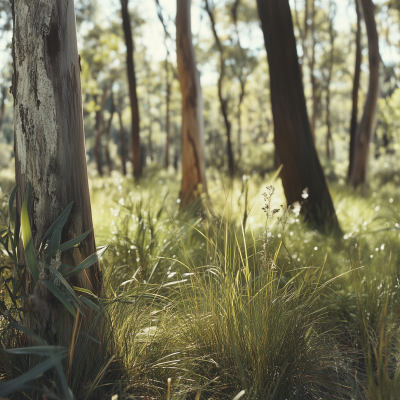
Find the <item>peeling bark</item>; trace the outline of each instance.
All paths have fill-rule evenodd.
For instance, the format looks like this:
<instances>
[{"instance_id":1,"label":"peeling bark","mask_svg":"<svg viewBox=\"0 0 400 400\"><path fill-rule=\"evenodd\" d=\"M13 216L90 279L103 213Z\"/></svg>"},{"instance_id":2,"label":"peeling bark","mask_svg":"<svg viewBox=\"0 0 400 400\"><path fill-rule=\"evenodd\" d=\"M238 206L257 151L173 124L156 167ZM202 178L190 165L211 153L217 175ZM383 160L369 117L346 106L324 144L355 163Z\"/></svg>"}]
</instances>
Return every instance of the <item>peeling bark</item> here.
<instances>
[{"instance_id":1,"label":"peeling bark","mask_svg":"<svg viewBox=\"0 0 400 400\"><path fill-rule=\"evenodd\" d=\"M198 190L200 184L202 192L207 192L207 187L205 170L204 137L203 115L201 89L199 73L197 69L192 39L190 10L191 4L191 0L177 0L177 12L176 19L177 57L178 73L182 96L182 171L181 204L182 207L194 201L200 194Z\"/></svg>"},{"instance_id":2,"label":"peeling bark","mask_svg":"<svg viewBox=\"0 0 400 400\"><path fill-rule=\"evenodd\" d=\"M59 0L14 0L13 5L14 28L13 33L13 48L14 68L12 92L14 97L15 172L17 182L20 186L17 197L17 208L20 213L28 180L32 185L32 194L33 206L31 214L31 222L35 248L37 249L41 239L48 228L70 202L75 201L69 218L63 230L62 242L70 240L93 227L87 173L82 106L79 60L77 45L74 5L72 0L66 2ZM53 325L59 314L59 303L49 291L38 284L29 305L36 313L46 332L51 334ZM71 280L72 285L87 288L99 295L101 288L101 278L99 268L97 264ZM77 263L97 251L93 231L73 253ZM29 292L30 272L25 273L25 290ZM27 316L27 323L35 325Z\"/></svg>"}]
</instances>

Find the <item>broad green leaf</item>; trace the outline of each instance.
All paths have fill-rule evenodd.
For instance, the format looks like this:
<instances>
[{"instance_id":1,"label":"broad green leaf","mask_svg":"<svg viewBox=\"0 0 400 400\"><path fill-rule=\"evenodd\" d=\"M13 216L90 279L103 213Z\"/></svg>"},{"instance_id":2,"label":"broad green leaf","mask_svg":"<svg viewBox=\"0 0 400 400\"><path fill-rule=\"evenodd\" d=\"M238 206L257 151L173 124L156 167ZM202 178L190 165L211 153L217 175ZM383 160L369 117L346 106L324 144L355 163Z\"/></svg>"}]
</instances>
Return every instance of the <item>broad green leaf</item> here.
<instances>
[{"instance_id":1,"label":"broad green leaf","mask_svg":"<svg viewBox=\"0 0 400 400\"><path fill-rule=\"evenodd\" d=\"M30 202L31 192L31 186L29 182L28 185L27 190L21 213L21 223L23 239L25 254L28 266L29 269L35 282L39 280L39 270L34 249L33 241L30 223L29 218L29 211L28 206Z\"/></svg>"},{"instance_id":2,"label":"broad green leaf","mask_svg":"<svg viewBox=\"0 0 400 400\"><path fill-rule=\"evenodd\" d=\"M27 328L15 322L12 322L8 325L16 329L17 329L29 336L35 339L37 343L41 344L42 345L46 345L46 342L39 336L35 333L31 331Z\"/></svg>"},{"instance_id":3,"label":"broad green leaf","mask_svg":"<svg viewBox=\"0 0 400 400\"><path fill-rule=\"evenodd\" d=\"M55 236L53 244L57 244L53 247L51 247L50 244L52 244L52 240L50 240L49 248L49 252L59 246L61 236L61 232L67 220L71 210L74 202L71 202L63 211L60 215L51 225L45 234L43 238L41 243L39 252L43 249L48 239L55 233L56 229L60 231Z\"/></svg>"},{"instance_id":4,"label":"broad green leaf","mask_svg":"<svg viewBox=\"0 0 400 400\"><path fill-rule=\"evenodd\" d=\"M76 291L85 293L97 299L98 299L98 295L97 297L93 292L88 289L77 287L74 286L73 289Z\"/></svg>"},{"instance_id":5,"label":"broad green leaf","mask_svg":"<svg viewBox=\"0 0 400 400\"><path fill-rule=\"evenodd\" d=\"M43 283L64 306L74 317L76 317L76 313L72 305L63 292L56 286L53 283L46 279L41 279L43 280L39 280L39 282Z\"/></svg>"},{"instance_id":6,"label":"broad green leaf","mask_svg":"<svg viewBox=\"0 0 400 400\"><path fill-rule=\"evenodd\" d=\"M50 355L58 353L64 350L69 350L65 347L57 346L32 346L30 347L19 348L7 349L3 350L4 352L12 354L32 354L42 356L50 356Z\"/></svg>"},{"instance_id":7,"label":"broad green leaf","mask_svg":"<svg viewBox=\"0 0 400 400\"><path fill-rule=\"evenodd\" d=\"M81 301L80 300L72 288L69 284L65 279L58 271L51 267L48 267L51 272L62 282L68 291L75 300L76 300L77 304L81 305Z\"/></svg>"},{"instance_id":8,"label":"broad green leaf","mask_svg":"<svg viewBox=\"0 0 400 400\"><path fill-rule=\"evenodd\" d=\"M64 277L66 277L73 276L78 274L87 268L91 266L96 262L97 262L102 255L107 250L108 246L103 246L101 249L84 260L84 261L71 271L65 274Z\"/></svg>"},{"instance_id":9,"label":"broad green leaf","mask_svg":"<svg viewBox=\"0 0 400 400\"><path fill-rule=\"evenodd\" d=\"M78 334L87 338L95 343L100 345L101 344L100 341L99 341L95 339L91 336L83 332L81 332Z\"/></svg>"},{"instance_id":10,"label":"broad green leaf","mask_svg":"<svg viewBox=\"0 0 400 400\"><path fill-rule=\"evenodd\" d=\"M96 312L100 313L100 308L90 300L85 297L81 297L81 301L91 308Z\"/></svg>"},{"instance_id":11,"label":"broad green leaf","mask_svg":"<svg viewBox=\"0 0 400 400\"><path fill-rule=\"evenodd\" d=\"M20 219L18 214L16 213L14 228L14 239L12 245L16 252L17 253L20 236Z\"/></svg>"},{"instance_id":12,"label":"broad green leaf","mask_svg":"<svg viewBox=\"0 0 400 400\"><path fill-rule=\"evenodd\" d=\"M11 219L13 205L17 189L18 189L19 185L18 183L13 189L10 195L9 200L9 218Z\"/></svg>"},{"instance_id":13,"label":"broad green leaf","mask_svg":"<svg viewBox=\"0 0 400 400\"><path fill-rule=\"evenodd\" d=\"M66 357L68 351L63 351L55 355L54 355L36 366L24 374L6 383L0 384L0 396L3 397L7 396L12 393L19 390L26 383L33 380L51 368L61 363L62 359Z\"/></svg>"},{"instance_id":14,"label":"broad green leaf","mask_svg":"<svg viewBox=\"0 0 400 400\"><path fill-rule=\"evenodd\" d=\"M70 249L77 246L80 242L81 242L92 232L93 228L91 228L86 232L69 241L64 243L51 251L47 256L47 257L51 257L55 256L57 252L62 252Z\"/></svg>"}]
</instances>

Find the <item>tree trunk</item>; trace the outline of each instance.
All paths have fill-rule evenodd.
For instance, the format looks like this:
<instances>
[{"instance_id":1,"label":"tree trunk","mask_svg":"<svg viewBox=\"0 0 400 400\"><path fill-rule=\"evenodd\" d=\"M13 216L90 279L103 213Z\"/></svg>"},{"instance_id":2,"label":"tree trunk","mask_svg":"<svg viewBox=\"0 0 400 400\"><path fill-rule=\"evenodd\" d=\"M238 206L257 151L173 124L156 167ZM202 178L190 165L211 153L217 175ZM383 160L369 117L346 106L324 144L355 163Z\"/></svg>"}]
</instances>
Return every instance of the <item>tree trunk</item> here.
<instances>
[{"instance_id":1,"label":"tree trunk","mask_svg":"<svg viewBox=\"0 0 400 400\"><path fill-rule=\"evenodd\" d=\"M228 169L230 177L233 177L234 173L234 162L231 139L231 124L229 120L228 109L228 98L223 96L223 86L225 75L225 61L224 50L221 42L216 30L216 26L214 18L213 11L209 4L209 0L205 0L205 9L209 16L211 24L212 31L214 38L219 53L220 71L220 75L218 81L218 96L226 130L227 138Z\"/></svg>"},{"instance_id":2,"label":"tree trunk","mask_svg":"<svg viewBox=\"0 0 400 400\"><path fill-rule=\"evenodd\" d=\"M101 108L96 111L96 134L95 139L94 154L96 162L98 172L101 177L103 176L102 168L103 160L102 162L101 143L101 139L105 131L104 121L103 114L103 108L107 98L108 90L105 88L100 104L97 105Z\"/></svg>"},{"instance_id":3,"label":"tree trunk","mask_svg":"<svg viewBox=\"0 0 400 400\"><path fill-rule=\"evenodd\" d=\"M112 88L111 86L110 103L110 117L107 125L106 132L106 141L105 152L107 165L109 170L109 171L110 176L113 168L113 167L111 158L109 150L109 145L111 137L112 126L112 122L115 111L114 97L113 96Z\"/></svg>"},{"instance_id":4,"label":"tree trunk","mask_svg":"<svg viewBox=\"0 0 400 400\"><path fill-rule=\"evenodd\" d=\"M7 92L7 88L5 87L4 86L1 90L1 97L0 114L0 130L1 130L3 118L4 118L5 105L5 101Z\"/></svg>"},{"instance_id":5,"label":"tree trunk","mask_svg":"<svg viewBox=\"0 0 400 400\"><path fill-rule=\"evenodd\" d=\"M122 118L121 108L119 106L118 113L120 128L119 136L120 148L120 154L122 169L122 173L125 177L127 172L126 167L126 150L125 133L123 125Z\"/></svg>"},{"instance_id":6,"label":"tree trunk","mask_svg":"<svg viewBox=\"0 0 400 400\"><path fill-rule=\"evenodd\" d=\"M17 182L20 186L17 197L17 209L20 214L27 184L31 181L33 206L31 212L31 223L35 249L37 249L46 231L70 202L75 201L62 233L62 242L68 241L93 227L87 173L81 90L79 58L77 48L74 2L57 0L43 2L39 0L13 0L13 61L14 71L11 91L14 97L15 173ZM39 283L35 288L34 296L30 298L28 306L35 312L44 329L45 336L53 336L52 328L59 315L60 309L58 300L46 289L44 285ZM98 265L96 264L70 280L71 285L87 288L97 294L101 292L101 276ZM80 262L97 250L93 231L73 253L76 262ZM29 294L31 277L28 270L25 274L25 289ZM27 314L25 323L33 329L37 329L36 322ZM44 269L40 268L40 278L44 277ZM64 259L63 263L71 263Z\"/></svg>"},{"instance_id":7,"label":"tree trunk","mask_svg":"<svg viewBox=\"0 0 400 400\"><path fill-rule=\"evenodd\" d=\"M329 232L341 232L320 162L313 141L306 106L301 76L298 66L298 59L292 21L291 12L288 0L257 0L259 14L263 31L269 66L271 99L275 133L274 138L278 162L284 165L281 174L282 182L288 205L298 202L303 203L302 212L306 219L320 229ZM308 188L308 196L303 191Z\"/></svg>"},{"instance_id":8,"label":"tree trunk","mask_svg":"<svg viewBox=\"0 0 400 400\"><path fill-rule=\"evenodd\" d=\"M358 104L358 93L360 84L361 64L362 59L361 46L361 12L359 2L361 0L355 0L357 19L356 44L356 50L355 69L353 81L352 100L351 122L350 127L350 140L349 159L348 176L348 180L350 180L350 175L353 168L355 149L355 143L357 126Z\"/></svg>"},{"instance_id":9,"label":"tree trunk","mask_svg":"<svg viewBox=\"0 0 400 400\"><path fill-rule=\"evenodd\" d=\"M367 169L369 154L369 145L374 123L378 94L379 82L379 60L380 62L378 35L376 25L374 14L374 5L372 0L361 0L366 26L368 40L369 62L370 75L369 80L369 86L367 96L364 107L363 115L356 131L354 154L354 160L352 165L352 169L350 173L350 181L354 187L365 184L366 182Z\"/></svg>"},{"instance_id":10,"label":"tree trunk","mask_svg":"<svg viewBox=\"0 0 400 400\"><path fill-rule=\"evenodd\" d=\"M169 79L169 73L168 60L167 58L165 62L166 72L166 140L165 155L164 168L168 170L169 166L169 162L170 142L170 110L171 88L171 83Z\"/></svg>"},{"instance_id":11,"label":"tree trunk","mask_svg":"<svg viewBox=\"0 0 400 400\"><path fill-rule=\"evenodd\" d=\"M136 80L133 55L134 49L130 19L128 8L128 0L121 0L121 7L124 33L127 52L127 72L130 97L132 125L131 132L131 141L133 165L134 171L133 171L135 179L139 179L142 173L141 152L140 143L139 109L136 88Z\"/></svg>"},{"instance_id":12,"label":"tree trunk","mask_svg":"<svg viewBox=\"0 0 400 400\"><path fill-rule=\"evenodd\" d=\"M333 23L334 13L332 16L332 2L331 0L329 11L329 32L331 49L330 54L330 62L328 71L328 75L326 79L326 123L327 127L326 148L326 155L328 159L332 157L333 154L330 148L330 144L332 140L331 126L330 109L330 98L331 100L330 91L330 87L331 81L334 62L334 41L335 39Z\"/></svg>"},{"instance_id":13,"label":"tree trunk","mask_svg":"<svg viewBox=\"0 0 400 400\"><path fill-rule=\"evenodd\" d=\"M312 0L311 17L311 54L310 71L312 91L312 108L311 127L311 131L314 142L315 142L316 117L317 111L317 84L315 74L315 47L316 43L315 36L315 18L316 14L315 5L315 0Z\"/></svg>"},{"instance_id":14,"label":"tree trunk","mask_svg":"<svg viewBox=\"0 0 400 400\"><path fill-rule=\"evenodd\" d=\"M191 0L177 0L176 31L176 39L178 74L180 83L182 98L182 173L181 202L182 207L193 201L203 192L207 192L207 187L205 169L204 140L204 131L202 101L200 81L199 73L197 69L194 50L192 42L191 21ZM201 190L198 189L201 184Z\"/></svg>"}]
</instances>

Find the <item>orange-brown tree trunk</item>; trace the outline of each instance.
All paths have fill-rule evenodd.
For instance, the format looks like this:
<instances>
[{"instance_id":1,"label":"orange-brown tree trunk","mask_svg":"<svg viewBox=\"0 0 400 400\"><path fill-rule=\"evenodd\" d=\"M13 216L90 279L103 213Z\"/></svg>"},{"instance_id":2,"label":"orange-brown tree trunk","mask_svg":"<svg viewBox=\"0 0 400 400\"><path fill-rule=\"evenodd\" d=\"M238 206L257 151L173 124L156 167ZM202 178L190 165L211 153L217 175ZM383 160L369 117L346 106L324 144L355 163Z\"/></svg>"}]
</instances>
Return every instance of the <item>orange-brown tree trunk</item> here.
<instances>
[{"instance_id":1,"label":"orange-brown tree trunk","mask_svg":"<svg viewBox=\"0 0 400 400\"><path fill-rule=\"evenodd\" d=\"M281 174L282 182L288 205L298 202L303 203L302 212L306 219L320 229L329 232L341 232L324 174L317 155L312 136L308 118L300 70L298 66L298 59L294 34L291 12L288 0L257 0L259 15L263 31L269 66L271 99L275 133L274 137L276 152L279 163L284 165ZM308 196L303 192L307 188Z\"/></svg>"},{"instance_id":2,"label":"orange-brown tree trunk","mask_svg":"<svg viewBox=\"0 0 400 400\"><path fill-rule=\"evenodd\" d=\"M73 0L67 2L60 0L45 2L38 0L13 0L13 61L14 71L11 91L14 97L14 111L15 169L16 181L20 186L17 197L17 209L20 214L27 185L31 181L32 193L31 227L36 251L46 231L70 202L74 202L71 213L62 232L61 242L68 241L93 227L87 172L81 91L80 71L76 32L74 4ZM36 284L34 294L29 301L30 307L36 314L43 327L45 335L52 336L53 326L60 313L60 302L41 284ZM72 285L87 288L97 294L101 292L101 277L98 265L96 264L70 281ZM97 250L93 231L73 253L76 262L80 262ZM30 273L26 271L26 291L30 290ZM34 327L35 323L28 314L26 323ZM44 277L44 268L40 267L39 278Z\"/></svg>"},{"instance_id":3,"label":"orange-brown tree trunk","mask_svg":"<svg viewBox=\"0 0 400 400\"><path fill-rule=\"evenodd\" d=\"M374 13L374 5L372 0L361 0L366 27L368 40L369 62L370 75L369 78L369 86L366 101L365 101L363 114L360 122L357 127L354 150L354 159L352 165L352 169L350 173L350 182L355 187L366 183L368 161L369 155L369 148L371 136L374 126L374 121L378 96L379 82L379 64L380 60L378 36Z\"/></svg>"},{"instance_id":4,"label":"orange-brown tree trunk","mask_svg":"<svg viewBox=\"0 0 400 400\"><path fill-rule=\"evenodd\" d=\"M176 31L177 65L182 97L182 170L181 205L184 206L192 202L203 192L207 192L207 186L205 170L204 139L204 134L202 100L200 80L199 73L197 69L194 50L192 42L191 21L191 0L177 0Z\"/></svg>"},{"instance_id":5,"label":"orange-brown tree trunk","mask_svg":"<svg viewBox=\"0 0 400 400\"><path fill-rule=\"evenodd\" d=\"M357 19L356 42L356 50L355 69L353 81L352 98L352 109L351 113L350 134L349 164L348 171L348 180L350 180L350 175L353 168L355 149L358 109L358 93L360 84L361 66L362 57L361 46L361 12L360 7L359 0L355 0L356 11Z\"/></svg>"},{"instance_id":6,"label":"orange-brown tree trunk","mask_svg":"<svg viewBox=\"0 0 400 400\"><path fill-rule=\"evenodd\" d=\"M127 73L129 88L131 111L132 126L131 129L131 147L134 171L133 172L135 179L140 179L142 172L141 152L140 143L140 130L139 111L136 84L136 79L133 54L134 54L134 48L131 25L128 7L128 0L121 0L121 8L125 40L127 51Z\"/></svg>"}]
</instances>

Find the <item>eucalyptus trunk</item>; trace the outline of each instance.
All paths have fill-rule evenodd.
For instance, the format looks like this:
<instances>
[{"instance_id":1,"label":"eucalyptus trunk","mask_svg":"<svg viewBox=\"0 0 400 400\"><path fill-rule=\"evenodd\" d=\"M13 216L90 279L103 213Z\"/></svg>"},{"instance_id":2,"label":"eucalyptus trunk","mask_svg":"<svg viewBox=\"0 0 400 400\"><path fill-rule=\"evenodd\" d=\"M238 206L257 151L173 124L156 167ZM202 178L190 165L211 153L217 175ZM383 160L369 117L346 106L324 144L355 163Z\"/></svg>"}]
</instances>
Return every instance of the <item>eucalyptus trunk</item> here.
<instances>
[{"instance_id":1,"label":"eucalyptus trunk","mask_svg":"<svg viewBox=\"0 0 400 400\"><path fill-rule=\"evenodd\" d=\"M350 179L350 175L353 168L355 149L356 136L358 111L358 93L360 84L361 66L362 57L361 48L361 12L359 2L361 0L355 0L355 4L357 19L356 42L356 49L355 68L353 81L352 98L351 122L350 125L350 137L349 160L348 175L348 179Z\"/></svg>"},{"instance_id":2,"label":"eucalyptus trunk","mask_svg":"<svg viewBox=\"0 0 400 400\"><path fill-rule=\"evenodd\" d=\"M79 54L78 56L74 5L73 0L67 2L60 0L13 0L13 61L14 71L11 91L14 97L14 111L15 169L16 181L20 186L17 197L17 210L20 215L27 183L31 181L33 206L31 212L31 223L35 248L37 249L42 238L49 227L70 202L74 202L71 213L62 232L61 242L69 240L87 231L93 226L89 193L82 108ZM53 325L59 316L60 310L59 302L41 283L35 286L35 293L30 299L28 305L36 314L46 333L52 335ZM99 295L101 290L101 276L98 265L96 264L70 280L71 286L77 286L89 289ZM97 250L93 231L73 252L76 263L80 262ZM31 276L28 270L25 274L25 290L29 293ZM35 321L27 316L27 324L35 330ZM63 263L70 264L69 259L63 259ZM40 277L44 277L44 271L40 270Z\"/></svg>"},{"instance_id":3,"label":"eucalyptus trunk","mask_svg":"<svg viewBox=\"0 0 400 400\"><path fill-rule=\"evenodd\" d=\"M379 82L379 64L380 60L378 36L374 13L374 3L370 0L361 0L366 26L368 40L369 62L369 69L370 71L368 91L361 120L357 128L356 133L354 152L354 159L352 165L352 169L350 173L350 182L355 187L366 183L370 141L374 125L375 115L378 96Z\"/></svg>"},{"instance_id":4,"label":"eucalyptus trunk","mask_svg":"<svg viewBox=\"0 0 400 400\"><path fill-rule=\"evenodd\" d=\"M139 110L136 86L136 79L133 53L134 55L134 48L131 25L128 7L128 0L121 0L121 8L125 41L127 52L126 54L127 58L127 73L129 89L131 110L131 147L134 171L133 172L135 179L140 179L142 172L141 152L140 143L140 133Z\"/></svg>"},{"instance_id":5,"label":"eucalyptus trunk","mask_svg":"<svg viewBox=\"0 0 400 400\"><path fill-rule=\"evenodd\" d=\"M302 203L302 212L306 219L320 229L327 232L340 232L339 226L332 201L322 168L320 164L313 140L308 117L297 53L289 0L257 0L259 15L261 22L268 58L270 77L270 88L272 108L274 123L274 137L277 160L284 166L280 175L288 205L298 202Z\"/></svg>"},{"instance_id":6,"label":"eucalyptus trunk","mask_svg":"<svg viewBox=\"0 0 400 400\"><path fill-rule=\"evenodd\" d=\"M192 42L191 21L191 0L177 0L176 31L176 39L178 74L181 89L182 99L182 168L181 207L190 203L200 196L201 192L207 192L207 186L205 170L204 139L204 131L202 101L200 80L199 73L197 69L194 50Z\"/></svg>"}]
</instances>

